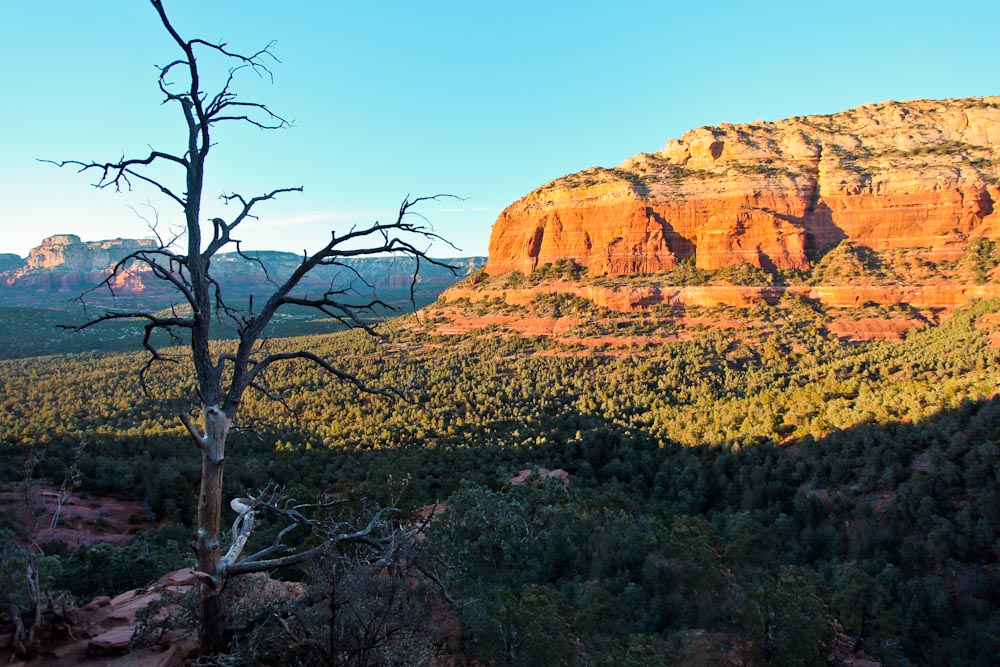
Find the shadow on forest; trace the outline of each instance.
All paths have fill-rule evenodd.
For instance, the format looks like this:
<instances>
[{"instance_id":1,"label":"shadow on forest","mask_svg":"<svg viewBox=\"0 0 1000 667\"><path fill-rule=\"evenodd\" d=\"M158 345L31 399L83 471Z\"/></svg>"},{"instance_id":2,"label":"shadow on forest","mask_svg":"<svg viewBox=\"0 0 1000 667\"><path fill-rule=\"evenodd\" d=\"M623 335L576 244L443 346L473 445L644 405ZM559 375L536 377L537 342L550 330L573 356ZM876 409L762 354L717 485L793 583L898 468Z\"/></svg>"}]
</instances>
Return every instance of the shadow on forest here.
<instances>
[{"instance_id":1,"label":"shadow on forest","mask_svg":"<svg viewBox=\"0 0 1000 667\"><path fill-rule=\"evenodd\" d=\"M785 572L789 567L806 569L826 586L827 604L851 637L890 662L905 658L921 664L982 664L1000 648L995 629L1000 618L1000 538L1000 398L964 402L916 423L867 424L779 445L763 442L741 446L659 447L652 437L609 417L569 409L546 415L529 424L501 418L483 426L508 438L517 429L522 444L416 444L387 449L274 450L270 442L295 437L293 432L233 437L227 468L226 493L235 496L273 481L285 485L292 495L353 491L381 501L407 477L410 483L404 502L411 508L446 499L459 489L478 488L509 494L508 476L525 467L563 468L571 475L569 507L591 522L619 511L638 527L664 525L688 516L708 527L720 559L739 581L760 581L761 572ZM197 452L185 437L126 437L91 444L81 462L83 488L93 494L141 497L158 518L191 519L199 464ZM37 474L57 480L65 473L70 458L69 443L51 445ZM17 446L0 448L0 469L6 481L18 478L25 451ZM651 556L638 553L637 569ZM558 579L540 584L561 586Z\"/></svg>"}]
</instances>

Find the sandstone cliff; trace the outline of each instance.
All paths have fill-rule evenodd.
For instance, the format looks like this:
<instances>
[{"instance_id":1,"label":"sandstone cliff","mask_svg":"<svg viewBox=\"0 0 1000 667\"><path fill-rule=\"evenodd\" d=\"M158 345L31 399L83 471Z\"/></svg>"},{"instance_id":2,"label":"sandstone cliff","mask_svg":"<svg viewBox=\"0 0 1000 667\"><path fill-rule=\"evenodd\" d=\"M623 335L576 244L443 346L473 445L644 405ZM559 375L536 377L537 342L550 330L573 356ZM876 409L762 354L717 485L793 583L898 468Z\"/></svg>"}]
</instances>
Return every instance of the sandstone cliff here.
<instances>
[{"instance_id":1,"label":"sandstone cliff","mask_svg":"<svg viewBox=\"0 0 1000 667\"><path fill-rule=\"evenodd\" d=\"M784 120L699 128L668 142L660 152L629 157L617 169L594 168L552 181L506 208L493 226L486 272L495 275L569 259L589 268L591 275L649 273L671 268L679 261L693 256L698 268L714 269L742 262L767 269L805 269L842 240L878 251L922 247L925 260L952 260L961 257L970 239L1000 237L1000 97L869 104L833 115L796 117Z\"/></svg>"}]
</instances>

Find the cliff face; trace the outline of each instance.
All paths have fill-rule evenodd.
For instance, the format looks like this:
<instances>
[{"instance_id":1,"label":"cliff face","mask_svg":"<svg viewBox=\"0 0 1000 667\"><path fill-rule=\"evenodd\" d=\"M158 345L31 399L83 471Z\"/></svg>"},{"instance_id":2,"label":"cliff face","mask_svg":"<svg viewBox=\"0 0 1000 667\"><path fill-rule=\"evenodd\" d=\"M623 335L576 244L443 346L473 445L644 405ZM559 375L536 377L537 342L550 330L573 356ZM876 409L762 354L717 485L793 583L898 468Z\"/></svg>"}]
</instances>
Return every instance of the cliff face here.
<instances>
[{"instance_id":1,"label":"cliff face","mask_svg":"<svg viewBox=\"0 0 1000 667\"><path fill-rule=\"evenodd\" d=\"M955 259L961 256L969 239L1000 237L1000 97L870 104L832 115L795 117L781 121L699 128L668 142L660 152L630 157L615 169L594 168L552 181L506 208L492 229L487 273L495 275L514 270L525 271L566 258L590 268L591 274L651 273L675 266L678 261L694 256L698 268L715 269L742 262L768 269L806 269L827 250L844 240L879 251L901 248L924 248L928 259Z\"/></svg>"}]
</instances>

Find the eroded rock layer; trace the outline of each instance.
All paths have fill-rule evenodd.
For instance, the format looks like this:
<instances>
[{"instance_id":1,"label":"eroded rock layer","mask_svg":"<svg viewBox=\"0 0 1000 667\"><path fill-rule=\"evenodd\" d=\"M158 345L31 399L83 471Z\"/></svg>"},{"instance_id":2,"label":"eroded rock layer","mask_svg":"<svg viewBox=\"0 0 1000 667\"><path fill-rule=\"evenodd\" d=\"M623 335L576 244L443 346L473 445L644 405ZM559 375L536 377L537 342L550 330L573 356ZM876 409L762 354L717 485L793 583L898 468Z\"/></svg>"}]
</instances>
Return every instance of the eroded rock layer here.
<instances>
[{"instance_id":1,"label":"eroded rock layer","mask_svg":"<svg viewBox=\"0 0 1000 667\"><path fill-rule=\"evenodd\" d=\"M806 269L827 250L844 240L879 251L900 248L926 248L928 257L956 259L970 239L1000 237L1000 97L869 104L833 115L796 117L778 121L699 128L667 142L662 151L630 157L615 169L593 168L552 181L506 208L492 229L487 270L492 276L514 270L525 272L561 260L574 260L596 274L652 273L675 266L678 261L694 256L698 268L715 269L742 262L768 269Z\"/></svg>"}]
</instances>

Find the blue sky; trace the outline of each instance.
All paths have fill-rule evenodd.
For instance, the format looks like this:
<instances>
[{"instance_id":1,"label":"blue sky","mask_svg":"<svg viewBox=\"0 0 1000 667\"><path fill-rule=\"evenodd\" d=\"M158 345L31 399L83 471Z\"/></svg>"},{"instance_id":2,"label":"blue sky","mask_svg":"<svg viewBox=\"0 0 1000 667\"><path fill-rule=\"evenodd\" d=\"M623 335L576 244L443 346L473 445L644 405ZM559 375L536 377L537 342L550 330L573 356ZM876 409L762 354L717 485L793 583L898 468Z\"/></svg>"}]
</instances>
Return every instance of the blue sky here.
<instances>
[{"instance_id":1,"label":"blue sky","mask_svg":"<svg viewBox=\"0 0 1000 667\"><path fill-rule=\"evenodd\" d=\"M1000 95L999 2L974 0L966 2L570 2L372 2L227 0L167 0L167 9L182 36L226 41L234 48L250 51L275 39L274 83L243 78L244 99L262 101L295 123L289 131L261 132L233 128L221 133L209 163L208 216L226 214L213 197L224 190L252 195L281 186L305 186L305 191L259 209L261 220L242 234L248 247L301 251L326 240L329 230L390 217L404 196L448 192L465 198L423 208L434 228L462 249L435 248L436 255L485 254L492 222L505 206L548 180L595 165L613 166L629 155L659 150L668 139L700 125L834 112L876 100ZM175 108L161 106L154 68L177 54L149 4L140 0L6 0L0 7L0 74L5 87L0 109L0 251L24 255L46 235L74 232L86 240L147 235L145 226L130 208L153 205L164 223L180 220L177 209L146 187L121 195L92 189L88 176L38 162L36 158L106 160L155 148L180 153L183 126Z\"/></svg>"}]
</instances>

